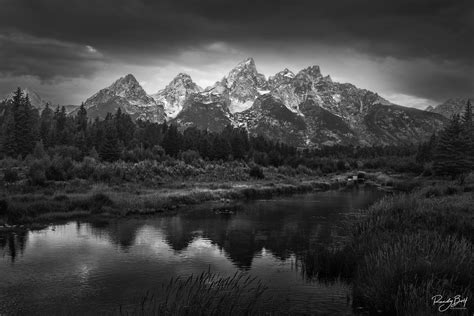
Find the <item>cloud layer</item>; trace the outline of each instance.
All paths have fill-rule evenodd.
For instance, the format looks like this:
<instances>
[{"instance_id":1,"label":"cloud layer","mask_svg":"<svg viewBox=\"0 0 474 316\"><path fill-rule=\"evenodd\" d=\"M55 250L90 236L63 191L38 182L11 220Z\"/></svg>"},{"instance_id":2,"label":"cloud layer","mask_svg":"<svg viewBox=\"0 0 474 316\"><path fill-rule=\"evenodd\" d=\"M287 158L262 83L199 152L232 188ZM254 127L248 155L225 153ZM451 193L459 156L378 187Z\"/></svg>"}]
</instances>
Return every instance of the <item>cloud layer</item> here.
<instances>
[{"instance_id":1,"label":"cloud layer","mask_svg":"<svg viewBox=\"0 0 474 316\"><path fill-rule=\"evenodd\" d=\"M471 37L474 32L474 6L471 0L410 0L392 1L350 0L319 1L307 0L243 0L239 1L221 0L158 1L146 0L0 0L0 75L14 77L29 75L45 80L60 78L96 78L100 76L109 82L122 69L129 69L151 85L163 84L172 78L171 66L176 68L175 74L185 68L196 73L197 79L207 83L217 80L226 70L248 54L254 56L258 65L270 72L286 67L299 67L302 62L318 63L332 75L386 94L411 96L415 99L439 101L449 97L468 95L474 91L472 75L474 71L474 44ZM361 65L360 69L354 69L353 65Z\"/></svg>"}]
</instances>

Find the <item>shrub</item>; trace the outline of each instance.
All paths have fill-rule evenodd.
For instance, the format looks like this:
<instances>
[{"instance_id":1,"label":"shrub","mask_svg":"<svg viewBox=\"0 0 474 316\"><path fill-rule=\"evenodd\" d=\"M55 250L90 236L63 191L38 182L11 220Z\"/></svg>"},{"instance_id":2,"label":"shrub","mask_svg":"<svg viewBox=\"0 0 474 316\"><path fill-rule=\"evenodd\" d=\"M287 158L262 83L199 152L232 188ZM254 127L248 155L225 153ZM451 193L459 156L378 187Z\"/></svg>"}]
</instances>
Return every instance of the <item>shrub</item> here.
<instances>
[{"instance_id":1,"label":"shrub","mask_svg":"<svg viewBox=\"0 0 474 316\"><path fill-rule=\"evenodd\" d=\"M41 140L40 142L36 142L35 147L33 152L33 156L37 159L42 159L46 157L46 153L44 149L43 143Z\"/></svg>"},{"instance_id":2,"label":"shrub","mask_svg":"<svg viewBox=\"0 0 474 316\"><path fill-rule=\"evenodd\" d=\"M433 175L434 174L431 168L432 167L427 167L425 166L423 170L422 176L425 177L429 177Z\"/></svg>"},{"instance_id":3,"label":"shrub","mask_svg":"<svg viewBox=\"0 0 474 316\"><path fill-rule=\"evenodd\" d=\"M261 167L257 165L255 165L251 167L249 171L249 176L256 179L264 179L265 177L263 171Z\"/></svg>"},{"instance_id":4,"label":"shrub","mask_svg":"<svg viewBox=\"0 0 474 316\"><path fill-rule=\"evenodd\" d=\"M8 208L8 202L4 199L0 199L0 217L3 217L7 216Z\"/></svg>"},{"instance_id":5,"label":"shrub","mask_svg":"<svg viewBox=\"0 0 474 316\"><path fill-rule=\"evenodd\" d=\"M36 161L33 161L29 168L28 175L28 179L31 185L41 185L39 186L45 185L47 179L44 164L44 162L39 160L34 160Z\"/></svg>"},{"instance_id":6,"label":"shrub","mask_svg":"<svg viewBox=\"0 0 474 316\"><path fill-rule=\"evenodd\" d=\"M90 199L91 204L96 207L100 208L104 206L108 206L110 207L114 206L115 203L110 199L110 197L105 194L101 193L95 193Z\"/></svg>"},{"instance_id":7,"label":"shrub","mask_svg":"<svg viewBox=\"0 0 474 316\"><path fill-rule=\"evenodd\" d=\"M18 181L19 179L18 173L16 169L10 168L4 170L4 181L8 183L12 183Z\"/></svg>"},{"instance_id":8,"label":"shrub","mask_svg":"<svg viewBox=\"0 0 474 316\"><path fill-rule=\"evenodd\" d=\"M54 197L54 200L57 201L68 201L69 199L70 198L66 195L58 195Z\"/></svg>"},{"instance_id":9,"label":"shrub","mask_svg":"<svg viewBox=\"0 0 474 316\"><path fill-rule=\"evenodd\" d=\"M188 150L183 152L180 154L181 161L182 160L187 164L193 164L193 163L201 158L199 153L196 151L192 150Z\"/></svg>"},{"instance_id":10,"label":"shrub","mask_svg":"<svg viewBox=\"0 0 474 316\"><path fill-rule=\"evenodd\" d=\"M48 149L49 156L52 157L58 156L66 158L71 158L72 160L79 161L81 160L83 155L81 151L76 147L72 146L56 146L56 147Z\"/></svg>"},{"instance_id":11,"label":"shrub","mask_svg":"<svg viewBox=\"0 0 474 316\"><path fill-rule=\"evenodd\" d=\"M46 175L48 180L60 181L64 181L70 179L72 175L72 170L74 166L71 158L67 157L55 156L48 168L46 170Z\"/></svg>"},{"instance_id":12,"label":"shrub","mask_svg":"<svg viewBox=\"0 0 474 316\"><path fill-rule=\"evenodd\" d=\"M72 172L75 177L82 179L88 179L92 177L95 172L96 168L97 162L94 158L90 157L84 157L83 161L80 163L75 165L75 166Z\"/></svg>"},{"instance_id":13,"label":"shrub","mask_svg":"<svg viewBox=\"0 0 474 316\"><path fill-rule=\"evenodd\" d=\"M159 160L163 157L165 156L165 151L161 146L157 145L154 145L151 151L154 159Z\"/></svg>"},{"instance_id":14,"label":"shrub","mask_svg":"<svg viewBox=\"0 0 474 316\"><path fill-rule=\"evenodd\" d=\"M341 171L345 171L347 169L346 164L343 160L338 160L336 164L337 170Z\"/></svg>"},{"instance_id":15,"label":"shrub","mask_svg":"<svg viewBox=\"0 0 474 316\"><path fill-rule=\"evenodd\" d=\"M98 153L95 147L91 147L93 148L91 149L88 156L96 160L99 160L100 158Z\"/></svg>"},{"instance_id":16,"label":"shrub","mask_svg":"<svg viewBox=\"0 0 474 316\"><path fill-rule=\"evenodd\" d=\"M312 170L302 165L298 165L297 170L298 173L301 174L308 175L312 175L315 173Z\"/></svg>"}]
</instances>

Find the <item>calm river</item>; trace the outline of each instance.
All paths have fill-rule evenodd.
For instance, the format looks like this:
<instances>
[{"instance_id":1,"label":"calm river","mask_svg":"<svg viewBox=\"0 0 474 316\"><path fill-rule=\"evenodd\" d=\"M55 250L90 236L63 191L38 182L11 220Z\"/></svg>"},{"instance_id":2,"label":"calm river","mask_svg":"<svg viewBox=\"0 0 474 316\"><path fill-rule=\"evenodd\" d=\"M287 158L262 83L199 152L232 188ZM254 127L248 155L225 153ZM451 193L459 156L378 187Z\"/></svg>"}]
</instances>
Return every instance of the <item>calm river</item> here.
<instances>
[{"instance_id":1,"label":"calm river","mask_svg":"<svg viewBox=\"0 0 474 316\"><path fill-rule=\"evenodd\" d=\"M347 299L351 287L343 282L320 282L307 280L298 268L297 254L317 243L330 242L347 233L341 225L346 213L365 208L383 195L379 192L370 190L354 190L350 191L333 191L246 202L232 214L224 214L213 211L211 206L187 210L173 216L113 220L107 223L71 222L24 234L0 235L0 314L85 314L110 312L122 305L133 303L148 290L155 290L172 276L196 274L208 269L224 275L232 274L238 270L245 271L261 279L268 287L268 294L278 298L273 308L292 313L351 315L352 311Z\"/></svg>"}]
</instances>

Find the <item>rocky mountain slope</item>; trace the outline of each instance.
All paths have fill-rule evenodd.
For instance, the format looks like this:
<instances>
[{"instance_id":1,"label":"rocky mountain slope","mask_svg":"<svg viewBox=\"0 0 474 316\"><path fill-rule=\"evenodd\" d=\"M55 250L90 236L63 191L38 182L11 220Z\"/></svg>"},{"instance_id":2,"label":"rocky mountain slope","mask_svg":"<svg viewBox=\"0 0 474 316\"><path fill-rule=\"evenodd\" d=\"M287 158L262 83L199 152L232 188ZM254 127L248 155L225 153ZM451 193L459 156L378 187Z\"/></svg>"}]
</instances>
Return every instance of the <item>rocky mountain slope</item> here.
<instances>
[{"instance_id":1,"label":"rocky mountain slope","mask_svg":"<svg viewBox=\"0 0 474 316\"><path fill-rule=\"evenodd\" d=\"M166 117L164 110L163 105L158 103L150 96L146 93L133 75L129 74L116 81L110 86L101 90L86 100L84 105L88 112L89 117L93 118L97 117L104 118L108 112L115 113L118 108L132 116L135 119L149 120L155 122L163 122Z\"/></svg>"},{"instance_id":2,"label":"rocky mountain slope","mask_svg":"<svg viewBox=\"0 0 474 316\"><path fill-rule=\"evenodd\" d=\"M168 118L175 118L181 111L186 100L193 94L201 92L202 90L199 86L194 83L189 75L182 73L180 73L163 89L158 92L152 96L158 104L162 104L166 114Z\"/></svg>"},{"instance_id":3,"label":"rocky mountain slope","mask_svg":"<svg viewBox=\"0 0 474 316\"><path fill-rule=\"evenodd\" d=\"M268 78L258 72L254 60L250 57L240 63L223 78L204 90L194 83L188 74L178 74L164 89L149 97L131 74L121 78L109 87L101 90L85 102L90 116L103 116L108 112L114 112L118 107L135 118L161 122L166 119L179 125L181 129L192 126L213 131L221 131L226 125L243 126L252 134L260 134L270 138L301 146L312 146L342 144L367 145L382 145L412 143L426 139L445 124L446 118L439 114L405 107L393 104L371 91L358 88L352 84L333 82L330 76L323 76L318 66L312 66L295 73L287 68Z\"/></svg>"},{"instance_id":4,"label":"rocky mountain slope","mask_svg":"<svg viewBox=\"0 0 474 316\"><path fill-rule=\"evenodd\" d=\"M469 98L451 98L453 99L449 99L443 103L438 105L434 107L433 106L429 106L426 110L427 111L440 114L447 118L451 118L453 114L462 114L465 109L468 99ZM474 98L470 98L472 104Z\"/></svg>"},{"instance_id":5,"label":"rocky mountain slope","mask_svg":"<svg viewBox=\"0 0 474 316\"><path fill-rule=\"evenodd\" d=\"M213 132L218 132L224 129L228 125L234 124L234 120L228 108L224 98L210 94L192 94L183 106L183 110L170 122L177 124L182 129L189 127L196 127L200 129L206 129Z\"/></svg>"}]
</instances>

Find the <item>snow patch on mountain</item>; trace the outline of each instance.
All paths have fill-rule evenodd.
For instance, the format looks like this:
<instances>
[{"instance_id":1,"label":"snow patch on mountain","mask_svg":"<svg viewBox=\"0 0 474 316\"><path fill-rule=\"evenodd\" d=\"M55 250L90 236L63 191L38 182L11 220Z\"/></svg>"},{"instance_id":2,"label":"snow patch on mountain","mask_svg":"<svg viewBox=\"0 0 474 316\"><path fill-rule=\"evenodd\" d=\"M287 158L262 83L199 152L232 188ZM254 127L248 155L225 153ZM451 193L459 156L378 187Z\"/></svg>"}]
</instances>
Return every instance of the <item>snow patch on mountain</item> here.
<instances>
[{"instance_id":1,"label":"snow patch on mountain","mask_svg":"<svg viewBox=\"0 0 474 316\"><path fill-rule=\"evenodd\" d=\"M156 102L163 105L166 114L168 118L175 118L183 108L184 103L190 95L201 92L203 90L196 84L195 84L189 75L184 73L180 73L163 89L158 92L152 96Z\"/></svg>"}]
</instances>

